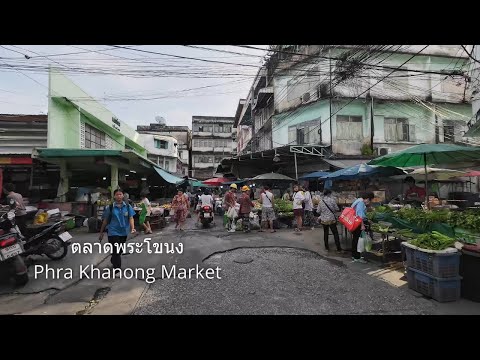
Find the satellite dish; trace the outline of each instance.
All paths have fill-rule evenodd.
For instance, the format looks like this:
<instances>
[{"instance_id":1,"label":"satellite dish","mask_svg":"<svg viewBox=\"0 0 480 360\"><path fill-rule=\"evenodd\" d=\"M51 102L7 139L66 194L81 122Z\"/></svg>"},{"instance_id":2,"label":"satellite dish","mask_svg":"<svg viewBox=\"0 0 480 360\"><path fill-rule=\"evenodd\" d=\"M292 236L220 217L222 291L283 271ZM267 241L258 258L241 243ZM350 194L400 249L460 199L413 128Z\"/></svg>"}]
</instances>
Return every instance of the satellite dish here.
<instances>
[{"instance_id":1,"label":"satellite dish","mask_svg":"<svg viewBox=\"0 0 480 360\"><path fill-rule=\"evenodd\" d=\"M166 125L166 120L161 116L157 116L156 115L155 120L158 124L165 125Z\"/></svg>"},{"instance_id":2,"label":"satellite dish","mask_svg":"<svg viewBox=\"0 0 480 360\"><path fill-rule=\"evenodd\" d=\"M303 101L306 102L310 100L310 94L311 93L308 92L304 93L303 97Z\"/></svg>"}]
</instances>

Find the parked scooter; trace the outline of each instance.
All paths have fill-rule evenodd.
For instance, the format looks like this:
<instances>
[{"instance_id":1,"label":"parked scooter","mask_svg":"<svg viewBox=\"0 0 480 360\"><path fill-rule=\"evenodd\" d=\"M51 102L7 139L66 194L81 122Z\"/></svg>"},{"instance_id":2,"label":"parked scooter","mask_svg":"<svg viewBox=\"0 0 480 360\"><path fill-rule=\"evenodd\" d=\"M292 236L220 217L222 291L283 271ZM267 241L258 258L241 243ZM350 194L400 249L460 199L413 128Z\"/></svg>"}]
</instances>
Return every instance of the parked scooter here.
<instances>
[{"instance_id":1,"label":"parked scooter","mask_svg":"<svg viewBox=\"0 0 480 360\"><path fill-rule=\"evenodd\" d=\"M25 240L24 247L25 251L21 256L36 255L44 255L53 260L59 260L65 257L68 252L68 248L71 243L70 241L72 237L69 232L65 231L64 221L60 221L50 224L44 226L26 230L25 234L21 234L22 240Z\"/></svg>"},{"instance_id":2,"label":"parked scooter","mask_svg":"<svg viewBox=\"0 0 480 360\"><path fill-rule=\"evenodd\" d=\"M213 210L211 206L207 205L203 206L201 206L200 211L200 221L203 226L204 227L208 227L209 225L213 220Z\"/></svg>"},{"instance_id":3,"label":"parked scooter","mask_svg":"<svg viewBox=\"0 0 480 360\"><path fill-rule=\"evenodd\" d=\"M23 286L29 281L28 270L21 255L24 253L24 248L20 239L18 228L15 224L15 211L16 203L12 198L9 205L9 211L3 214L0 218L0 266L2 273L5 271L13 278L16 285L19 286Z\"/></svg>"}]
</instances>

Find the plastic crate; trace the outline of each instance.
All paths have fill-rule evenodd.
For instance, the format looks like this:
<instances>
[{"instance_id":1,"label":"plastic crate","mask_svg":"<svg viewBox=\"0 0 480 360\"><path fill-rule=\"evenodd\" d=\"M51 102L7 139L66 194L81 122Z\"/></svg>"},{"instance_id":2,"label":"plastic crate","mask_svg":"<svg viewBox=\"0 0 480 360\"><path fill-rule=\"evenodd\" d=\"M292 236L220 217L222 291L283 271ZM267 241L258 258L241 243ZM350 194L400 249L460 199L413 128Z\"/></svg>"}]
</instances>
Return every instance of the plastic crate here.
<instances>
[{"instance_id":1,"label":"plastic crate","mask_svg":"<svg viewBox=\"0 0 480 360\"><path fill-rule=\"evenodd\" d=\"M439 278L454 278L459 276L460 260L461 252L439 253L432 253L423 251L406 243L402 243L405 251L406 259L406 265L411 268Z\"/></svg>"},{"instance_id":2,"label":"plastic crate","mask_svg":"<svg viewBox=\"0 0 480 360\"><path fill-rule=\"evenodd\" d=\"M418 292L439 302L450 302L459 300L461 293L461 279L460 275L455 278L438 278L411 268L407 268L407 279L409 288Z\"/></svg>"}]
</instances>

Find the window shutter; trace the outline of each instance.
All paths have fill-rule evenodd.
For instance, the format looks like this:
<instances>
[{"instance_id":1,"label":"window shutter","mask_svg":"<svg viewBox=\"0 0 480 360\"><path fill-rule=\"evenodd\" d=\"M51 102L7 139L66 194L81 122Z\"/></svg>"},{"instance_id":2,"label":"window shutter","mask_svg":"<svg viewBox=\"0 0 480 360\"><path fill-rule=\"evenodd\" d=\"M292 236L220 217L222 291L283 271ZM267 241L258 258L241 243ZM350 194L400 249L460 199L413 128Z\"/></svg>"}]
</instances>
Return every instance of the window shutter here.
<instances>
[{"instance_id":1,"label":"window shutter","mask_svg":"<svg viewBox=\"0 0 480 360\"><path fill-rule=\"evenodd\" d=\"M409 125L409 141L412 142L416 142L415 125Z\"/></svg>"}]
</instances>

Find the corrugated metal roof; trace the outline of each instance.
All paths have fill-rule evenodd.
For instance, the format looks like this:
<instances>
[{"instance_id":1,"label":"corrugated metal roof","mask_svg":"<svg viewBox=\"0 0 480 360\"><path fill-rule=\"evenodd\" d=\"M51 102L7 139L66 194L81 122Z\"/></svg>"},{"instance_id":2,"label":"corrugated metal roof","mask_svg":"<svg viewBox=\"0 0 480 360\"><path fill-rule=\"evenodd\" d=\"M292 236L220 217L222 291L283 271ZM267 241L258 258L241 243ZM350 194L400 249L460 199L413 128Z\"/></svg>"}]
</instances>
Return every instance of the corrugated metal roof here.
<instances>
[{"instance_id":1,"label":"corrugated metal roof","mask_svg":"<svg viewBox=\"0 0 480 360\"><path fill-rule=\"evenodd\" d=\"M350 167L364 163L368 162L368 160L362 159L349 159L333 160L323 159L324 161L337 168L342 169Z\"/></svg>"}]
</instances>

